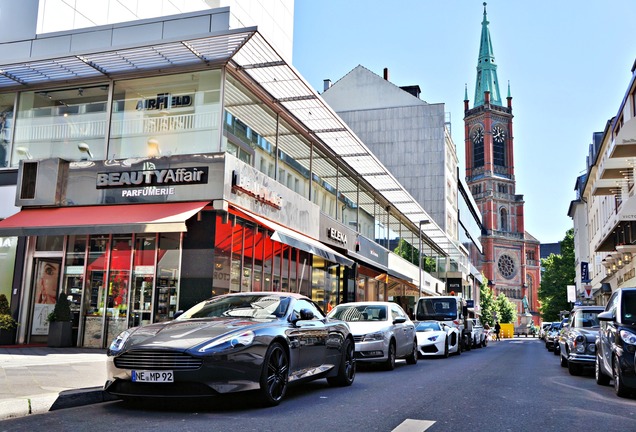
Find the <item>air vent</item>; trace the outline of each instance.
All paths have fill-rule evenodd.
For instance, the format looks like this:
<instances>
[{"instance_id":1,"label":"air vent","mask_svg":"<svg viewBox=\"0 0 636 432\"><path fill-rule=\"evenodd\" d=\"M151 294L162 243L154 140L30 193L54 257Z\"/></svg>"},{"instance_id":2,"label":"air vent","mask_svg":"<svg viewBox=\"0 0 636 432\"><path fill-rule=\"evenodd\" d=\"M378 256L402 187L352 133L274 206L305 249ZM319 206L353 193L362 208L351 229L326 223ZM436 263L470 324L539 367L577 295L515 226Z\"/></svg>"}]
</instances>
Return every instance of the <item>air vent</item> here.
<instances>
[{"instance_id":1,"label":"air vent","mask_svg":"<svg viewBox=\"0 0 636 432\"><path fill-rule=\"evenodd\" d=\"M31 200L35 199L37 175L38 163L36 162L23 162L22 171L22 177L20 183L20 200Z\"/></svg>"}]
</instances>

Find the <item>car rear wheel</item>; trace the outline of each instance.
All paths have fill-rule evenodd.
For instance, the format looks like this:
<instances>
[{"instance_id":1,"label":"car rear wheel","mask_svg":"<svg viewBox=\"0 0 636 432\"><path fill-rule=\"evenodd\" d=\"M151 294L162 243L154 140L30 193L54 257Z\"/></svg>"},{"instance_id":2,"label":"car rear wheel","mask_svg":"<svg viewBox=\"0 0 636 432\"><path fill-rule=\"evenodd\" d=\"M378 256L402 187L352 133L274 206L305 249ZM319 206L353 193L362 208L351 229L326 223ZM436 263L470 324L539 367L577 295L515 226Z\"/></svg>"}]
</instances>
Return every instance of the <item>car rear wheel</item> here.
<instances>
[{"instance_id":1,"label":"car rear wheel","mask_svg":"<svg viewBox=\"0 0 636 432\"><path fill-rule=\"evenodd\" d=\"M604 374L602 370L600 362L601 362L599 355L597 353L596 357L595 366L595 376L596 382L598 385L602 385L606 386L609 385L610 381L610 377Z\"/></svg>"},{"instance_id":2,"label":"car rear wheel","mask_svg":"<svg viewBox=\"0 0 636 432\"><path fill-rule=\"evenodd\" d=\"M286 352L282 345L278 342L274 342L270 346L267 351L264 359L260 382L261 399L266 406L274 406L278 405L285 395L288 386L289 370L289 360Z\"/></svg>"},{"instance_id":3,"label":"car rear wheel","mask_svg":"<svg viewBox=\"0 0 636 432\"><path fill-rule=\"evenodd\" d=\"M486 347L487 345L488 340L488 336L486 335L483 339L482 343L482 347Z\"/></svg>"},{"instance_id":4,"label":"car rear wheel","mask_svg":"<svg viewBox=\"0 0 636 432\"><path fill-rule=\"evenodd\" d=\"M416 338L413 342L413 347L412 351L406 358L406 360L407 364L412 365L416 364L418 360L417 349L417 342Z\"/></svg>"},{"instance_id":5,"label":"car rear wheel","mask_svg":"<svg viewBox=\"0 0 636 432\"><path fill-rule=\"evenodd\" d=\"M614 389L617 396L621 397L625 397L629 396L630 390L624 383L620 366L619 360L617 356L614 356L613 369Z\"/></svg>"},{"instance_id":6,"label":"car rear wheel","mask_svg":"<svg viewBox=\"0 0 636 432\"><path fill-rule=\"evenodd\" d=\"M392 340L390 343L386 362L385 360L384 366L385 370L394 370L395 368L396 353L395 342Z\"/></svg>"},{"instance_id":7,"label":"car rear wheel","mask_svg":"<svg viewBox=\"0 0 636 432\"><path fill-rule=\"evenodd\" d=\"M330 386L350 386L354 380L356 372L356 365L354 353L354 345L350 339L346 339L343 347L343 351L339 368L338 375L334 377L328 377L327 380Z\"/></svg>"},{"instance_id":8,"label":"car rear wheel","mask_svg":"<svg viewBox=\"0 0 636 432\"><path fill-rule=\"evenodd\" d=\"M443 356L444 358L448 358L449 356L449 344L448 339L446 339L445 346L445 348Z\"/></svg>"}]
</instances>

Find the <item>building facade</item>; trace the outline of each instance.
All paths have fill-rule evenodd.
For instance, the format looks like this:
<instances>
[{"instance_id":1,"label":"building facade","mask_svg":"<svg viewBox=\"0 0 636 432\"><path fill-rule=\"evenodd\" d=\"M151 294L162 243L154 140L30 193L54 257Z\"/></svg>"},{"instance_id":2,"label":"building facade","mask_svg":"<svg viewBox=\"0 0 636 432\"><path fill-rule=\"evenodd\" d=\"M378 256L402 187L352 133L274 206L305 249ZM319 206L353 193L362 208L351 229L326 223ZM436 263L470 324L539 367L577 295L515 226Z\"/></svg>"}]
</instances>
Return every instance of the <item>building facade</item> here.
<instances>
[{"instance_id":1,"label":"building facade","mask_svg":"<svg viewBox=\"0 0 636 432\"><path fill-rule=\"evenodd\" d=\"M1 44L0 48L11 59L1 65L0 80L4 164L0 171L0 185L16 213L0 221L3 277L1 292L10 297L13 316L21 322L14 340L19 343L45 342L49 331L46 317L61 292L71 300L74 314L74 341L77 346L106 347L122 328L170 319L175 313L211 296L229 292L256 290L293 291L308 295L327 311L342 300L393 300L408 310L420 296L445 292L444 282L390 251L387 246L398 241L434 256L448 257L455 246L434 223L423 227L418 221L431 219L427 213L255 27L231 29L229 7L44 35L25 41Z\"/></svg>"},{"instance_id":2,"label":"building facade","mask_svg":"<svg viewBox=\"0 0 636 432\"><path fill-rule=\"evenodd\" d=\"M514 155L512 99L509 87L505 106L500 92L496 65L491 42L485 4L484 9L473 107L470 109L467 88L464 103L466 177L466 181L480 210L485 231L480 240L484 248L483 261L478 265L496 294L503 293L516 305L519 316L531 317L535 324L539 323L539 306L537 293L540 283L540 242L525 231L523 195L517 195L514 166Z\"/></svg>"},{"instance_id":3,"label":"building facade","mask_svg":"<svg viewBox=\"0 0 636 432\"><path fill-rule=\"evenodd\" d=\"M603 131L594 133L586 158L586 173L577 179L576 189L577 197L571 203L568 214L573 220L575 242L577 301L585 301L604 306L612 292L627 286L634 286L636 271L632 257L636 252L636 199L634 195L634 172L633 159L636 155L636 61L631 69L631 75L624 97L620 102L616 116L606 122Z\"/></svg>"},{"instance_id":4,"label":"building facade","mask_svg":"<svg viewBox=\"0 0 636 432\"><path fill-rule=\"evenodd\" d=\"M334 83L327 81L322 96L337 113L420 204L426 208L433 219L424 223L441 227L455 247L452 256L438 258L432 274L446 282L447 294L452 291L474 301L478 311L481 275L473 264L470 256L482 253L479 239L481 222L478 210L468 190L460 188L458 173L458 159L455 146L452 140L443 103L428 103L421 99L419 86L415 85L398 87L390 81L388 69L380 76L360 65ZM460 223L460 217L465 219Z\"/></svg>"}]
</instances>

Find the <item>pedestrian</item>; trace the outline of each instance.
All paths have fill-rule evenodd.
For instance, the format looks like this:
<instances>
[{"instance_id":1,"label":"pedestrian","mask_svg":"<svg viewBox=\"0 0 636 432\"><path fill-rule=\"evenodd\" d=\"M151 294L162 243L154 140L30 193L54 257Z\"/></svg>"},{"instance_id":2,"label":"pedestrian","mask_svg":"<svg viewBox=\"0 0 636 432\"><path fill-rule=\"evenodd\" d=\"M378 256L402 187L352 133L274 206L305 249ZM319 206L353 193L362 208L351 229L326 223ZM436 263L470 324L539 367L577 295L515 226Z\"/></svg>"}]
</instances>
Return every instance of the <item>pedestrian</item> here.
<instances>
[{"instance_id":1,"label":"pedestrian","mask_svg":"<svg viewBox=\"0 0 636 432\"><path fill-rule=\"evenodd\" d=\"M497 323L496 321L495 326L496 340L499 341L500 341L500 335L501 327L498 321Z\"/></svg>"}]
</instances>

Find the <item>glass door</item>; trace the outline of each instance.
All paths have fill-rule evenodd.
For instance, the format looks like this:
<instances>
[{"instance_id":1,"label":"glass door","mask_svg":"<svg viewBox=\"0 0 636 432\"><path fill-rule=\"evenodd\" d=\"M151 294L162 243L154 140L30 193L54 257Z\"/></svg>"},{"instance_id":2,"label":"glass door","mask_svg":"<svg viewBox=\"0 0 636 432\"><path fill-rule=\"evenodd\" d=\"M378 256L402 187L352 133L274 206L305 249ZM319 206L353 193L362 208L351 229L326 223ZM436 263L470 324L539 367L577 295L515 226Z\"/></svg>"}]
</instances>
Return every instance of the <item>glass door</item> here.
<instances>
[{"instance_id":1,"label":"glass door","mask_svg":"<svg viewBox=\"0 0 636 432\"><path fill-rule=\"evenodd\" d=\"M127 329L127 322L128 310L127 306L132 254L132 234L126 235L113 235L111 247L111 257L110 261L105 315L106 313L106 342L105 346L109 346L112 341L123 331Z\"/></svg>"},{"instance_id":2,"label":"glass door","mask_svg":"<svg viewBox=\"0 0 636 432\"><path fill-rule=\"evenodd\" d=\"M104 283L108 266L108 236L91 236L89 240L89 247L88 260L86 270L86 282L84 286L83 306L81 315L82 333L81 344L85 347L102 348L103 344L103 338L104 314L105 287Z\"/></svg>"},{"instance_id":3,"label":"glass door","mask_svg":"<svg viewBox=\"0 0 636 432\"><path fill-rule=\"evenodd\" d=\"M155 274L156 234L149 235L138 235L135 240L135 247L134 266L133 270L134 278L130 299L130 310L128 326L133 327L148 324L152 322L152 311Z\"/></svg>"}]
</instances>

